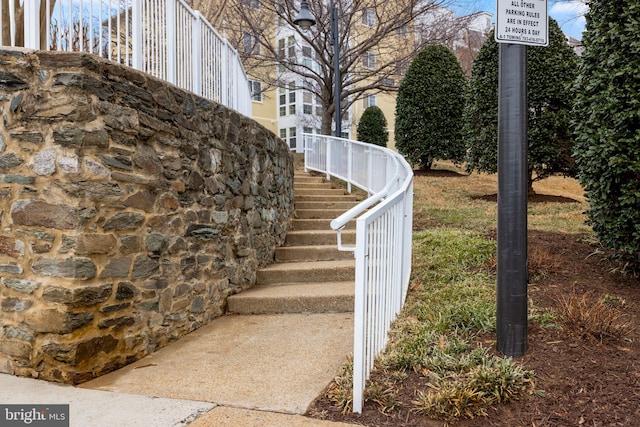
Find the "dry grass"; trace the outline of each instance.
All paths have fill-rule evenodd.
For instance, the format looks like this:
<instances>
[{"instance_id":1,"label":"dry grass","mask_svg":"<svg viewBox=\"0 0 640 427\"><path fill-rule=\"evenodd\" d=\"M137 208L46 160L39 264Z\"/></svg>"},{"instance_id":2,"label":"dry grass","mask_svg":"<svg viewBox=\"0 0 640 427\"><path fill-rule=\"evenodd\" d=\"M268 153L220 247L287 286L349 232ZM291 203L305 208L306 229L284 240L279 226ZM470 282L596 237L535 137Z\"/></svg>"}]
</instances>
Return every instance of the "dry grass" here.
<instances>
[{"instance_id":1,"label":"dry grass","mask_svg":"<svg viewBox=\"0 0 640 427\"><path fill-rule=\"evenodd\" d=\"M496 228L497 204L479 198L497 193L497 175L479 174L475 173L467 175L463 169L447 162L438 162L433 169L442 169L457 172L460 176L452 177L415 176L414 184L414 230L420 230L436 225L444 225L482 232ZM553 176L533 184L537 194L557 196L573 200L577 203L529 203L528 222L530 229L576 234L590 232L590 228L584 224L585 218L583 213L588 207L584 197L584 192L576 179Z\"/></svg>"},{"instance_id":2,"label":"dry grass","mask_svg":"<svg viewBox=\"0 0 640 427\"><path fill-rule=\"evenodd\" d=\"M557 255L551 253L548 249L540 247L534 247L533 249L528 251L528 264L529 274L532 276L545 276L552 272L557 270L561 265L561 261Z\"/></svg>"},{"instance_id":3,"label":"dry grass","mask_svg":"<svg viewBox=\"0 0 640 427\"><path fill-rule=\"evenodd\" d=\"M596 298L593 292L579 294L573 291L569 294L561 297L558 303L558 314L562 325L567 332L594 341L601 341L605 339L620 339L626 337L634 328L632 323L627 320L628 316L622 311L626 301L607 295L601 298Z\"/></svg>"}]
</instances>

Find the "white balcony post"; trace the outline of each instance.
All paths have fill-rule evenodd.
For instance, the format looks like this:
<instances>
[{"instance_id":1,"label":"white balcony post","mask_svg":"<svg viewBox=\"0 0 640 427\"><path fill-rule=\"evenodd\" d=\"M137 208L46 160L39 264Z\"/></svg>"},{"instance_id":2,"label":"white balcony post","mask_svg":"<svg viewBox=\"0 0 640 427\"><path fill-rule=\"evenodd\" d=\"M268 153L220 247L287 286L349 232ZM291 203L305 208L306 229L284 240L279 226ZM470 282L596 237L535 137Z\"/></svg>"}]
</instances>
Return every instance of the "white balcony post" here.
<instances>
[{"instance_id":1,"label":"white balcony post","mask_svg":"<svg viewBox=\"0 0 640 427\"><path fill-rule=\"evenodd\" d=\"M220 93L220 102L224 105L229 105L229 90L228 88L230 60L229 53L229 45L228 41L224 40L221 47L221 61L222 71L221 78L222 86Z\"/></svg>"},{"instance_id":2,"label":"white balcony post","mask_svg":"<svg viewBox=\"0 0 640 427\"><path fill-rule=\"evenodd\" d=\"M132 64L133 68L138 70L143 71L143 30L144 22L142 10L142 0L134 0L132 4Z\"/></svg>"},{"instance_id":3,"label":"white balcony post","mask_svg":"<svg viewBox=\"0 0 640 427\"><path fill-rule=\"evenodd\" d=\"M202 22L203 18L200 12L196 12L192 20L192 31L191 54L191 69L192 77L191 90L198 95L203 95L202 80Z\"/></svg>"},{"instance_id":4,"label":"white balcony post","mask_svg":"<svg viewBox=\"0 0 640 427\"><path fill-rule=\"evenodd\" d=\"M39 14L40 4L40 0L24 1L24 36L25 46L23 47L34 49L40 49L40 39L39 35L40 25ZM15 13L12 9L13 14L12 21L15 19ZM13 2L9 2L10 5L13 5Z\"/></svg>"},{"instance_id":5,"label":"white balcony post","mask_svg":"<svg viewBox=\"0 0 640 427\"><path fill-rule=\"evenodd\" d=\"M177 65L176 61L177 53L177 41L176 37L177 17L177 7L176 0L166 0L166 20L165 18L166 26L166 80L172 84L176 84L176 71Z\"/></svg>"}]
</instances>

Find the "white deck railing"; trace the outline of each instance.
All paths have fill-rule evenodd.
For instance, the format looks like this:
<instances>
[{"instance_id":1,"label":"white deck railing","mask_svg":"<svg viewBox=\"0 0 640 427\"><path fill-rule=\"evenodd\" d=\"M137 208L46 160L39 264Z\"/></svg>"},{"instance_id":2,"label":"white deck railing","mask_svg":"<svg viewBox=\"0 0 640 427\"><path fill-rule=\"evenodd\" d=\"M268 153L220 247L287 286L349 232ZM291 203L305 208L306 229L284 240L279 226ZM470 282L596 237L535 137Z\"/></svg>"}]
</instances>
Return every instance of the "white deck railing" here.
<instances>
[{"instance_id":1,"label":"white deck railing","mask_svg":"<svg viewBox=\"0 0 640 427\"><path fill-rule=\"evenodd\" d=\"M332 229L336 230L339 249L354 251L356 264L355 287L354 329L353 411L361 414L365 384L373 367L375 356L384 349L391 323L400 311L404 302L410 278L411 266L413 183L413 171L404 158L394 151L374 145L329 136L304 134L305 154L305 169L318 171L348 182L350 192L352 183L368 192L370 196L358 205L331 222ZM348 222L356 219L356 247L346 247L342 244L341 231Z\"/></svg>"},{"instance_id":2,"label":"white deck railing","mask_svg":"<svg viewBox=\"0 0 640 427\"><path fill-rule=\"evenodd\" d=\"M0 34L0 46L17 46L40 50L74 51L92 53L135 68L236 110L244 115L251 116L251 98L248 79L237 52L198 11L194 11L182 0L25 0L21 8L16 6L14 1L0 1L0 18L3 30ZM40 22L40 7L49 12L44 14L44 22Z\"/></svg>"}]
</instances>

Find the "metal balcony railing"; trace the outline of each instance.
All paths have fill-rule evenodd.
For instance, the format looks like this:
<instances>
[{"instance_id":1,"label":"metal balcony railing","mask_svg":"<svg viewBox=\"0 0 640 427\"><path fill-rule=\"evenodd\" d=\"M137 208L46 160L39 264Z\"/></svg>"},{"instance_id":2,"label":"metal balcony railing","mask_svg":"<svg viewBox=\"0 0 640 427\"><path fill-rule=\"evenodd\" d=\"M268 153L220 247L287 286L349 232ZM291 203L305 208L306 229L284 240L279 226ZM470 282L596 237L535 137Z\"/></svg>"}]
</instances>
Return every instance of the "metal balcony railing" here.
<instances>
[{"instance_id":1,"label":"metal balcony railing","mask_svg":"<svg viewBox=\"0 0 640 427\"><path fill-rule=\"evenodd\" d=\"M244 115L251 116L251 99L247 76L237 52L198 11L192 10L184 0L29 0L18 2L12 1L0 1L0 18L2 26L0 46L22 47L40 50L88 52L127 65L236 110Z\"/></svg>"},{"instance_id":2,"label":"metal balcony railing","mask_svg":"<svg viewBox=\"0 0 640 427\"><path fill-rule=\"evenodd\" d=\"M369 197L331 222L332 229L337 230L338 249L353 251L356 263L354 322L353 402L353 411L361 414L365 384L373 367L375 357L386 345L390 326L404 304L411 272L413 181L412 169L402 156L391 150L370 144L322 135L304 134L305 154L305 169L318 171L345 181L350 192L352 184L368 192ZM354 247L346 247L342 244L341 231L350 220L356 220L356 243Z\"/></svg>"}]
</instances>

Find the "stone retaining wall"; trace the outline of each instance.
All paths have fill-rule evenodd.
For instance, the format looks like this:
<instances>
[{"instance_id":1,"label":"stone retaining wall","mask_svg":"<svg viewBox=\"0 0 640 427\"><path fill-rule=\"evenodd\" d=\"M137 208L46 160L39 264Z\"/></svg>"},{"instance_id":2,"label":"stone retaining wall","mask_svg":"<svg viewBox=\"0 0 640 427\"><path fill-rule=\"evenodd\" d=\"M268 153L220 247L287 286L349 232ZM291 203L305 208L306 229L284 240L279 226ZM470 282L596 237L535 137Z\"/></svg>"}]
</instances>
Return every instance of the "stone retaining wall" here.
<instances>
[{"instance_id":1,"label":"stone retaining wall","mask_svg":"<svg viewBox=\"0 0 640 427\"><path fill-rule=\"evenodd\" d=\"M224 313L226 297L254 285L257 268L272 262L274 249L284 241L293 207L293 163L288 147L265 128L238 113L136 71L88 54L1 50L0 55L0 230L0 372L77 384L135 361Z\"/></svg>"}]
</instances>

